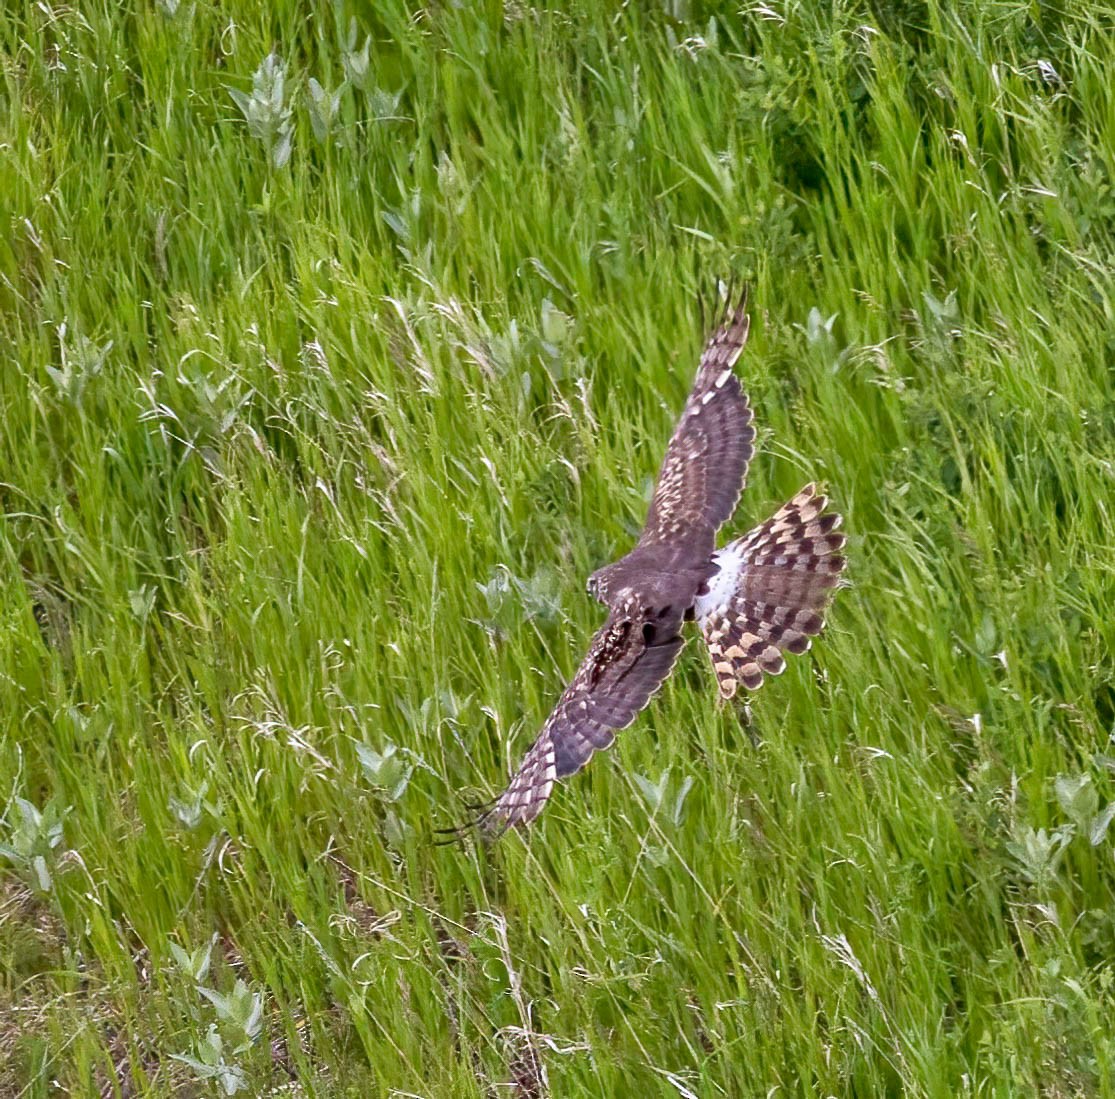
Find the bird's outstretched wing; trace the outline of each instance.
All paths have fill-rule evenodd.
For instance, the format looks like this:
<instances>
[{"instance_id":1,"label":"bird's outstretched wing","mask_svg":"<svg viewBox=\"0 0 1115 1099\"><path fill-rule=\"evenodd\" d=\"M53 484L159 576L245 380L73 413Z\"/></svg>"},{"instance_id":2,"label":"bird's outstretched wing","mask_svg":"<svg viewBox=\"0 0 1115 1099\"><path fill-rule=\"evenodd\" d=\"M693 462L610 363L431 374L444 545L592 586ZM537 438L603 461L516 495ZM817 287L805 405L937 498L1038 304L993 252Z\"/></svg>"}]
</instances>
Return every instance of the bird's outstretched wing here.
<instances>
[{"instance_id":1,"label":"bird's outstretched wing","mask_svg":"<svg viewBox=\"0 0 1115 1099\"><path fill-rule=\"evenodd\" d=\"M669 674L685 641L679 636L680 618L637 620L613 613L595 636L585 658L504 791L476 822L480 830L493 836L517 824L531 821L542 811L556 781L578 772L596 752L612 746L616 731L628 726Z\"/></svg>"},{"instance_id":2,"label":"bird's outstretched wing","mask_svg":"<svg viewBox=\"0 0 1115 1099\"><path fill-rule=\"evenodd\" d=\"M715 548L715 531L732 515L745 481L748 464L753 454L753 412L732 368L747 341L749 326L745 289L738 304L727 314L705 346L691 392L666 451L640 544L678 543L695 557L706 558Z\"/></svg>"}]
</instances>

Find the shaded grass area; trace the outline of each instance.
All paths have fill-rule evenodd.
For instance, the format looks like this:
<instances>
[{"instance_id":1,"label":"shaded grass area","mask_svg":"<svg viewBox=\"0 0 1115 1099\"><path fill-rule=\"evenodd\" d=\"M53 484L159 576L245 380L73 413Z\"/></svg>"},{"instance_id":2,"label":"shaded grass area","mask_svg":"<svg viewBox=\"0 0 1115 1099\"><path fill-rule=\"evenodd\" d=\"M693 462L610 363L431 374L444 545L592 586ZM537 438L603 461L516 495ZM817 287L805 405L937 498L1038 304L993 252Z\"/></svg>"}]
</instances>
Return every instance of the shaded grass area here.
<instances>
[{"instance_id":1,"label":"shaded grass area","mask_svg":"<svg viewBox=\"0 0 1115 1099\"><path fill-rule=\"evenodd\" d=\"M244 4L160 3L138 13L107 4L25 7L0 26L0 552L0 1092L159 1096L300 1088L305 1095L1086 1095L1111 1093L1115 886L1112 493L1115 447L1112 296L1115 57L1108 10L996 3L652 8ZM732 531L742 531L810 479L823 480L848 521L853 586L840 594L823 641L753 699L750 728L716 705L706 658L691 645L671 683L610 754L563 788L535 827L492 848L433 848L429 834L499 787L571 672L598 617L582 579L630 544L695 365L717 276L752 282L753 335L740 369L757 411L761 449Z\"/></svg>"}]
</instances>

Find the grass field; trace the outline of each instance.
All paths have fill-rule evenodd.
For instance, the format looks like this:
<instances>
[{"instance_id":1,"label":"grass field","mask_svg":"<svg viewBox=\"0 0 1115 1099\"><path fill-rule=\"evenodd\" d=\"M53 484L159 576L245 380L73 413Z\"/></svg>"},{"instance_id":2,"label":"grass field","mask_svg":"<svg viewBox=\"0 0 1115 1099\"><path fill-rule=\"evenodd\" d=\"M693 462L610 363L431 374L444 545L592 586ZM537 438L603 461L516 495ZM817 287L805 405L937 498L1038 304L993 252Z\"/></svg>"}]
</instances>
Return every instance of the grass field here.
<instances>
[{"instance_id":1,"label":"grass field","mask_svg":"<svg viewBox=\"0 0 1115 1099\"><path fill-rule=\"evenodd\" d=\"M79 0L70 6L23 2L0 22L0 1096L937 1096L1115 1095L1115 555L1115 296L1115 10L1096 4L934 2L584 5L341 3ZM544 718L601 617L584 577L630 546L704 338L700 308L730 276L752 284L752 339L739 368L756 409L760 450L731 531L740 533L811 479L822 481L847 520L851 575L820 644L752 698L750 730L716 700L706 656L692 643L663 692L609 754L559 790L535 827L492 845L433 846L431 833L497 790Z\"/></svg>"}]
</instances>

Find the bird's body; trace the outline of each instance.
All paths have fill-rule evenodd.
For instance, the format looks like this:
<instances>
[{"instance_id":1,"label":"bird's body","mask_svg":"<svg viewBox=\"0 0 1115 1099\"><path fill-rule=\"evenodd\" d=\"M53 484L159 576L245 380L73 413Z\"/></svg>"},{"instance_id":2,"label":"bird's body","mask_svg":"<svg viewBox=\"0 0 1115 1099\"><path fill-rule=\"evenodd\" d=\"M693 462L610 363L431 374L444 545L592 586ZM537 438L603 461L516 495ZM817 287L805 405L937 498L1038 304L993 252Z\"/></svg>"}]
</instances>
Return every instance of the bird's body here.
<instances>
[{"instance_id":1,"label":"bird's body","mask_svg":"<svg viewBox=\"0 0 1115 1099\"><path fill-rule=\"evenodd\" d=\"M639 544L628 554L593 574L594 588L589 590L599 601L612 608L626 606L633 601L660 610L672 604L679 606L682 612L691 609L699 590L718 570L711 554L707 560L695 562L688 560L673 547L651 544Z\"/></svg>"},{"instance_id":2,"label":"bird's body","mask_svg":"<svg viewBox=\"0 0 1115 1099\"><path fill-rule=\"evenodd\" d=\"M627 727L669 674L684 644L681 632L684 621L695 620L709 650L722 698L732 697L740 683L752 690L785 667L782 652L803 653L823 625L823 610L844 566L838 514L824 512L826 500L809 484L769 520L717 551L716 532L735 510L753 451L753 413L733 368L746 342L749 324L743 299L711 336L703 352L694 385L666 451L643 533L630 553L591 574L587 591L608 608L608 618L591 643L589 651L505 790L479 818L480 828L493 833L534 819L543 808L556 781L580 770L595 752L610 746L617 730Z\"/></svg>"}]
</instances>

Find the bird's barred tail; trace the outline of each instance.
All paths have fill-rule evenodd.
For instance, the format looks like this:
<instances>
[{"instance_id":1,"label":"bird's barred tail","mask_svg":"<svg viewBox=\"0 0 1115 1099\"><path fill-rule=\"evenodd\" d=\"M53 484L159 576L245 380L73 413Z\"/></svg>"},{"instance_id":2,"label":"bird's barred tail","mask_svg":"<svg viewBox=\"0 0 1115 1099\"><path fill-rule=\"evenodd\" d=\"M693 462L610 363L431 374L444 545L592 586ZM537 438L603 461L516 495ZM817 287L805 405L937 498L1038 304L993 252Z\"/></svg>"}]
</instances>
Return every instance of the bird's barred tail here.
<instances>
[{"instance_id":1,"label":"bird's barred tail","mask_svg":"<svg viewBox=\"0 0 1115 1099\"><path fill-rule=\"evenodd\" d=\"M823 626L823 613L847 561L840 553L846 537L837 532L842 516L825 510L827 501L811 483L766 521L713 555L720 571L709 581L707 593L696 598L695 616L709 650L722 697L732 698L740 682L751 691L761 686L764 675L778 675L785 669L784 653L804 653Z\"/></svg>"}]
</instances>

